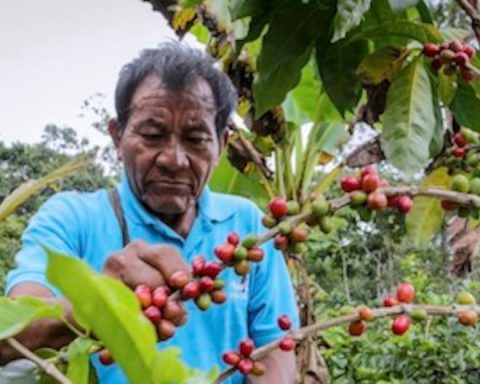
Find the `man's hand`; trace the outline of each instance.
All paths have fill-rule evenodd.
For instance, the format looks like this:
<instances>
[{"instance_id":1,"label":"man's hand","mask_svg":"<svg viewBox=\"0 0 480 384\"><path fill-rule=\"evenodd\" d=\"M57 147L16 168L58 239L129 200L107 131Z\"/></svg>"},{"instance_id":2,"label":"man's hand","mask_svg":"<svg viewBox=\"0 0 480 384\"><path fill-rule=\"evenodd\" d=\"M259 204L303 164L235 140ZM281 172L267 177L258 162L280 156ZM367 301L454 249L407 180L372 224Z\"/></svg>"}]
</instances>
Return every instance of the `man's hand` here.
<instances>
[{"instance_id":1,"label":"man's hand","mask_svg":"<svg viewBox=\"0 0 480 384\"><path fill-rule=\"evenodd\" d=\"M120 280L133 289L142 283L154 289L161 286L170 286L169 282L171 277L175 272L182 271L189 273L189 267L177 250L170 246L166 245L151 245L142 241L133 241L120 251L108 257L103 272L105 274ZM178 326L184 324L187 319L187 314L181 302L169 301L163 311L163 315L164 319L170 321L173 325Z\"/></svg>"}]
</instances>

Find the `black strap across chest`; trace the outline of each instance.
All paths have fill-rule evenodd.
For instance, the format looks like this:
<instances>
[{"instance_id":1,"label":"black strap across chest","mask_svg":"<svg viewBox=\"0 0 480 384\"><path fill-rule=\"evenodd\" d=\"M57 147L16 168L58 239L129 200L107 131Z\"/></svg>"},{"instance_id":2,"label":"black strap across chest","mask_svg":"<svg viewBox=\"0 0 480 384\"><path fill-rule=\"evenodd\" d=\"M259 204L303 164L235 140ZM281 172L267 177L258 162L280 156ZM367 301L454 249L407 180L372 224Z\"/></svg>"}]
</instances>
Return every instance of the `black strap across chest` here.
<instances>
[{"instance_id":1,"label":"black strap across chest","mask_svg":"<svg viewBox=\"0 0 480 384\"><path fill-rule=\"evenodd\" d=\"M124 215L120 200L120 197L116 188L112 188L108 190L108 196L121 230L122 235L123 247L125 247L130 241L128 231L128 227Z\"/></svg>"}]
</instances>

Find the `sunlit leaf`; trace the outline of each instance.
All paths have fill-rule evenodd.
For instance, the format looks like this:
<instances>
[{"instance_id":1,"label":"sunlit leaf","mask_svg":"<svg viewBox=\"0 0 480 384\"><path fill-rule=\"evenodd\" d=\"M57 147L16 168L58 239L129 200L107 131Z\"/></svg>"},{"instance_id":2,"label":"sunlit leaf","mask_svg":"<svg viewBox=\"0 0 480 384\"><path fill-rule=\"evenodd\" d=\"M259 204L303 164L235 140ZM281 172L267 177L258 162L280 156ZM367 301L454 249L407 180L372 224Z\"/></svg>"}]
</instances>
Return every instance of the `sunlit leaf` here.
<instances>
[{"instance_id":1,"label":"sunlit leaf","mask_svg":"<svg viewBox=\"0 0 480 384\"><path fill-rule=\"evenodd\" d=\"M458 88L454 98L450 106L456 120L461 125L470 128L476 131L480 131L480 100L477 96L473 87L462 80L459 80L458 84Z\"/></svg>"},{"instance_id":2,"label":"sunlit leaf","mask_svg":"<svg viewBox=\"0 0 480 384\"><path fill-rule=\"evenodd\" d=\"M356 72L363 84L370 84L374 85L378 84L384 80L391 80L398 72L402 67L407 55L406 56L407 50L394 47L384 47L370 54L363 59Z\"/></svg>"},{"instance_id":3,"label":"sunlit leaf","mask_svg":"<svg viewBox=\"0 0 480 384\"><path fill-rule=\"evenodd\" d=\"M360 0L353 2L350 0L339 0L337 4L337 13L334 20L334 35L332 39L332 43L344 38L349 31L361 23L364 13L370 8L371 0Z\"/></svg>"},{"instance_id":4,"label":"sunlit leaf","mask_svg":"<svg viewBox=\"0 0 480 384\"><path fill-rule=\"evenodd\" d=\"M75 384L89 384L90 356L90 350L93 344L93 340L86 338L78 338L69 344L67 352L68 358L68 367L66 376Z\"/></svg>"},{"instance_id":5,"label":"sunlit leaf","mask_svg":"<svg viewBox=\"0 0 480 384\"><path fill-rule=\"evenodd\" d=\"M386 22L382 25L367 29L355 35L355 38L374 38L383 39L389 36L403 37L418 41L422 43L431 42L440 42L443 40L441 34L433 25L429 24L405 20L397 20Z\"/></svg>"}]
</instances>

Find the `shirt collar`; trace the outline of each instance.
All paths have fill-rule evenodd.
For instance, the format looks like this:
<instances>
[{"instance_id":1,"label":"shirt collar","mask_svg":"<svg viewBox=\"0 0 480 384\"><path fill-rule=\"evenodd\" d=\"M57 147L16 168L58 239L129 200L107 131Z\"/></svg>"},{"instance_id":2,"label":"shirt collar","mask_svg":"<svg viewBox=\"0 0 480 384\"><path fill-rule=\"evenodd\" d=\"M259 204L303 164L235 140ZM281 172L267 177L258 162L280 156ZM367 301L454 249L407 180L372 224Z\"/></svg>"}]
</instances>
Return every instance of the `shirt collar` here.
<instances>
[{"instance_id":1,"label":"shirt collar","mask_svg":"<svg viewBox=\"0 0 480 384\"><path fill-rule=\"evenodd\" d=\"M122 206L124 210L124 214L131 220L139 224L148 225L155 225L160 221L156 216L146 209L136 196L131 187L126 172L123 170L121 177L121 181L118 189ZM220 222L225 220L234 214L234 207L230 204L223 204L216 201L214 193L206 185L198 201L198 207L199 215L203 216L211 222Z\"/></svg>"}]
</instances>

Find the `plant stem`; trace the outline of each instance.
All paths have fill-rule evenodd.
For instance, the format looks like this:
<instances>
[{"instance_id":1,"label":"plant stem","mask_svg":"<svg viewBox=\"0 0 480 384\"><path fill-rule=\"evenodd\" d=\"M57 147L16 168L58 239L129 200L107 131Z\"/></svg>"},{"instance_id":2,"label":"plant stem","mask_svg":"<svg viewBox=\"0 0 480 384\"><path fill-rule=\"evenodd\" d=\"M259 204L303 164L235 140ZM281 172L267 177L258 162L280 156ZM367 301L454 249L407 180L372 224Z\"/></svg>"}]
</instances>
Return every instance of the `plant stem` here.
<instances>
[{"instance_id":1,"label":"plant stem","mask_svg":"<svg viewBox=\"0 0 480 384\"><path fill-rule=\"evenodd\" d=\"M49 363L40 358L19 342L13 338L7 338L6 341L9 345L21 354L33 362L43 371L49 375L62 384L72 384L72 382L66 377L56 368L54 364Z\"/></svg>"}]
</instances>

